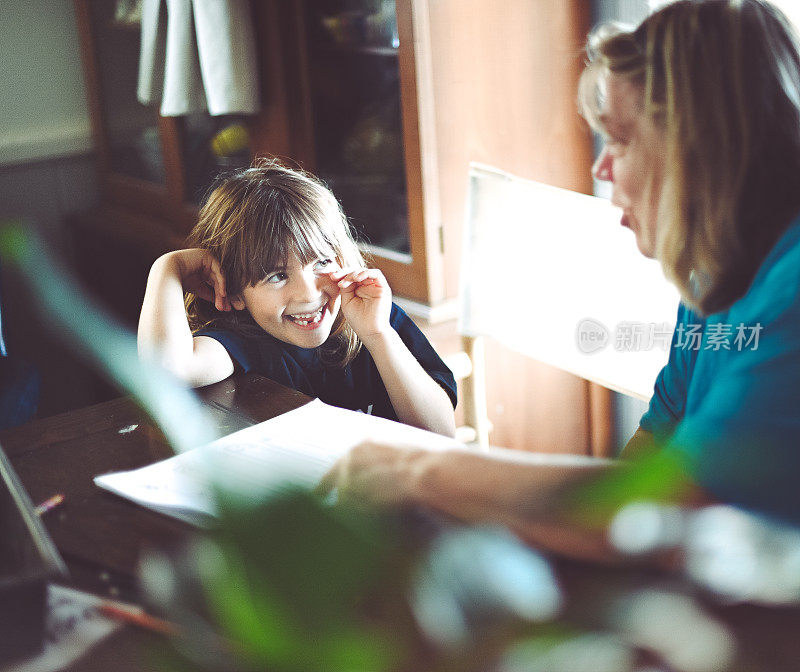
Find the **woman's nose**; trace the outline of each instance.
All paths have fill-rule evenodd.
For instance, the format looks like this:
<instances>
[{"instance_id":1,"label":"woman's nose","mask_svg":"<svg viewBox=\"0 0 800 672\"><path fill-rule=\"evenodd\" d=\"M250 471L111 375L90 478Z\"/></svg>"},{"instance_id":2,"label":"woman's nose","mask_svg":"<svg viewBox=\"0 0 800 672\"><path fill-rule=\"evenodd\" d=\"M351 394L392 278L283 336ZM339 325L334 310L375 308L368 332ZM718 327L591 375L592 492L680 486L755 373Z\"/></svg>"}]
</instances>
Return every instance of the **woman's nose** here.
<instances>
[{"instance_id":1,"label":"woman's nose","mask_svg":"<svg viewBox=\"0 0 800 672\"><path fill-rule=\"evenodd\" d=\"M603 149L592 167L592 174L596 180L613 182L612 159L605 146Z\"/></svg>"}]
</instances>

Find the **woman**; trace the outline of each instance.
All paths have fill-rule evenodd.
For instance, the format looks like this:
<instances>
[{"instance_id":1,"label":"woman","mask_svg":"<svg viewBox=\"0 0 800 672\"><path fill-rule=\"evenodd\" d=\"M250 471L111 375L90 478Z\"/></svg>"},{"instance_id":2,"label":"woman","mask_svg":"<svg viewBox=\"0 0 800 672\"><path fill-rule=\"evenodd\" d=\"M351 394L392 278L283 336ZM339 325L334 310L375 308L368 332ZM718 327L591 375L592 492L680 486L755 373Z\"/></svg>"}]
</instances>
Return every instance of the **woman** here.
<instances>
[{"instance_id":1,"label":"woman","mask_svg":"<svg viewBox=\"0 0 800 672\"><path fill-rule=\"evenodd\" d=\"M679 1L650 16L633 32L602 28L589 37L589 63L580 81L580 99L584 117L606 138L604 148L593 169L596 177L613 183L612 201L623 210L622 225L631 229L642 254L658 259L683 296L669 362L659 376L650 406L624 452L626 456L654 447L683 457L695 479L711 497L800 521L800 498L795 480L800 471L800 214L800 59L793 30L781 12L761 0ZM528 539L555 550L582 554L604 552L603 541L562 525L545 524L536 510L559 489L586 477L586 471L525 464L463 452L429 453L408 446L364 445L355 449L332 470L323 483L342 492L384 501L422 503L464 519L503 522ZM703 340L687 348L686 335L703 331Z\"/></svg>"}]
</instances>

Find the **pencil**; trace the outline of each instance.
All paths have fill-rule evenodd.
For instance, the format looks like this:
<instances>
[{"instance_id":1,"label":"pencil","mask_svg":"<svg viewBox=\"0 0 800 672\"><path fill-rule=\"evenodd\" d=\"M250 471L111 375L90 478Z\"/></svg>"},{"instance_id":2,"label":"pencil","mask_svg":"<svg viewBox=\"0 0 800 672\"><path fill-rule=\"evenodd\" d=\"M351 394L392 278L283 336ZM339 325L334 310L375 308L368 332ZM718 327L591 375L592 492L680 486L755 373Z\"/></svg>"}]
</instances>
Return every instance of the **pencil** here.
<instances>
[{"instance_id":1,"label":"pencil","mask_svg":"<svg viewBox=\"0 0 800 672\"><path fill-rule=\"evenodd\" d=\"M148 614L142 609L138 607L125 607L107 603L103 603L98 608L99 613L109 618L133 625L145 629L159 633L169 635L175 635L179 633L179 629L177 625L167 621Z\"/></svg>"},{"instance_id":2,"label":"pencil","mask_svg":"<svg viewBox=\"0 0 800 672\"><path fill-rule=\"evenodd\" d=\"M64 500L64 494L56 494L35 507L35 513L40 516L60 505Z\"/></svg>"}]
</instances>

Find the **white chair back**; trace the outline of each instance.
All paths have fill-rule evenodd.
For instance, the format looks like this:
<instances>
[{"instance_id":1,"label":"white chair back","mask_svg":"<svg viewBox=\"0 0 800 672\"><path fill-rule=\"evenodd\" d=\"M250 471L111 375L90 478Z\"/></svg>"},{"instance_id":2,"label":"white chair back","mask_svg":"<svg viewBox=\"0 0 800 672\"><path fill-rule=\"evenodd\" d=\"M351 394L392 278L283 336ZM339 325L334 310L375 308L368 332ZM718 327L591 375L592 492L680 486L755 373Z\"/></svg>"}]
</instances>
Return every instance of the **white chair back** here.
<instances>
[{"instance_id":1,"label":"white chair back","mask_svg":"<svg viewBox=\"0 0 800 672\"><path fill-rule=\"evenodd\" d=\"M642 400L649 400L656 376L667 360L679 296L675 288L665 279L658 263L641 256L632 233L620 226L620 211L605 200L526 180L487 166L471 165L469 199L461 274L460 332L467 337L489 336L515 351Z\"/></svg>"}]
</instances>

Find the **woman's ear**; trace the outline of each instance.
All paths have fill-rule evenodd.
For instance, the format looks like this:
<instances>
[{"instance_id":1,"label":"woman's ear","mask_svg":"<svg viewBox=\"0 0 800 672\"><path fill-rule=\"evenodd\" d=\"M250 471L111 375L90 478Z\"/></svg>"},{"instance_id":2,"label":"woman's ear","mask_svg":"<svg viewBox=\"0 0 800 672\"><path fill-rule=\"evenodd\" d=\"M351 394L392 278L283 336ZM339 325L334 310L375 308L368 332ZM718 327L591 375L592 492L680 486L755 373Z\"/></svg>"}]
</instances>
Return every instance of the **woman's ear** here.
<instances>
[{"instance_id":1,"label":"woman's ear","mask_svg":"<svg viewBox=\"0 0 800 672\"><path fill-rule=\"evenodd\" d=\"M241 296L242 295L237 295L239 294L228 297L232 307L236 310L245 310L245 304Z\"/></svg>"}]
</instances>

